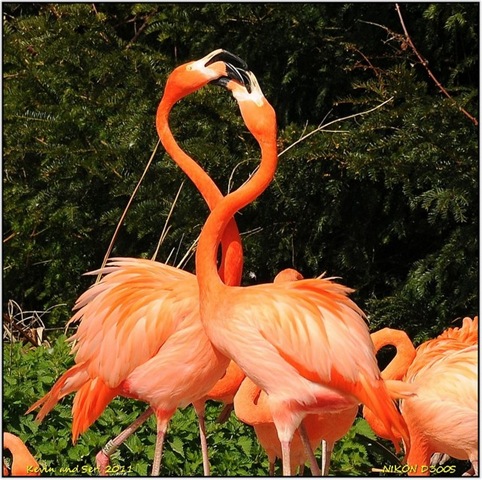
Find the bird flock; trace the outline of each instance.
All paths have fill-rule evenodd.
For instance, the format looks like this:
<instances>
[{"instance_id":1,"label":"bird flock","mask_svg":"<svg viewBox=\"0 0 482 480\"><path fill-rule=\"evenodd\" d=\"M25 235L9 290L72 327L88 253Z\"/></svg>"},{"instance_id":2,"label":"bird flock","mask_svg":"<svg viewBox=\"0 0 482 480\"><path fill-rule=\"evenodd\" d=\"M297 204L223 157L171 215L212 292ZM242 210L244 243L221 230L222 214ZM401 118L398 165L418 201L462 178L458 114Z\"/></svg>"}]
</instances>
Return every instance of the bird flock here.
<instances>
[{"instance_id":1,"label":"bird flock","mask_svg":"<svg viewBox=\"0 0 482 480\"><path fill-rule=\"evenodd\" d=\"M157 420L157 435L152 470L154 477L161 473L163 447L169 421L177 409L193 405L198 416L204 475L210 474L204 410L207 399L225 404L225 416L232 412L253 429L269 460L269 474L274 475L275 460L281 459L283 476L301 473L307 463L313 476L328 475L333 444L349 431L362 404L364 416L376 434L393 442L397 452L403 452L408 475L429 475L436 466L430 464L434 453L472 462L466 475L478 475L478 406L477 391L478 318L464 318L461 328L451 328L415 349L405 332L386 328L370 334L365 315L349 297L351 289L325 276L306 280L297 270L282 270L272 283L240 287L243 265L243 250L234 215L255 199L270 185L277 167L277 131L275 111L264 96L255 76L242 59L220 48L202 58L177 67L168 78L156 117L157 132L165 149L196 186L212 211L203 226L196 252L196 275L156 261L132 258L111 258L106 266L91 274L102 273L102 278L79 297L70 324L79 324L71 339L75 363L27 413L40 408L36 418L41 421L65 395L75 393L72 410L72 433L74 441L97 420L111 400L118 396L145 401L148 405L146 411L96 455L99 472L106 475L112 453L152 414ZM169 112L179 100L211 83L230 91L236 101L246 126L260 146L261 158L258 170L243 186L225 197L204 170L177 144L169 127ZM398 353L381 373L375 353L386 345L394 345ZM320 467L313 452L322 444L323 453ZM218 263L218 249L223 253Z\"/></svg>"}]
</instances>

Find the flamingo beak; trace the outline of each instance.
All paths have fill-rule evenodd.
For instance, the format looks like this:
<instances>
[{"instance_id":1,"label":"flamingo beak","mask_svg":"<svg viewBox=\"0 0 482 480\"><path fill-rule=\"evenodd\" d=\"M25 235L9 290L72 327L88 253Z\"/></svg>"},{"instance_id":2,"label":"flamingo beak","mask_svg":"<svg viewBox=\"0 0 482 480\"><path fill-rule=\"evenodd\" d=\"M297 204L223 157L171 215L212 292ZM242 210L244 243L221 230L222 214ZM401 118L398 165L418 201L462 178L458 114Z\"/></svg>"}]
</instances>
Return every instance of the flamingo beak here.
<instances>
[{"instance_id":1,"label":"flamingo beak","mask_svg":"<svg viewBox=\"0 0 482 480\"><path fill-rule=\"evenodd\" d=\"M218 78L209 82L213 85L218 85L216 86L227 88L229 81L233 80L237 82L245 87L247 91L251 93L251 80L248 71L242 68L238 68L233 65L226 63L226 69L227 75Z\"/></svg>"},{"instance_id":2,"label":"flamingo beak","mask_svg":"<svg viewBox=\"0 0 482 480\"><path fill-rule=\"evenodd\" d=\"M227 84L232 80L234 80L246 87L249 93L251 90L250 78L246 70L236 67L230 63L226 63L227 75L219 78L210 82L211 84L219 86L226 88Z\"/></svg>"},{"instance_id":3,"label":"flamingo beak","mask_svg":"<svg viewBox=\"0 0 482 480\"><path fill-rule=\"evenodd\" d=\"M207 58L206 67L213 63L218 61L222 61L230 64L239 68L247 69L248 67L247 63L238 56L225 50L219 49L210 54Z\"/></svg>"},{"instance_id":4,"label":"flamingo beak","mask_svg":"<svg viewBox=\"0 0 482 480\"><path fill-rule=\"evenodd\" d=\"M236 55L226 50L218 49L207 56L205 66L206 67L218 61L224 62L226 66L227 75L219 78L210 82L215 85L225 87L230 80L234 80L245 86L249 90L250 86L249 82L249 78L245 71L248 67L246 62Z\"/></svg>"}]
</instances>

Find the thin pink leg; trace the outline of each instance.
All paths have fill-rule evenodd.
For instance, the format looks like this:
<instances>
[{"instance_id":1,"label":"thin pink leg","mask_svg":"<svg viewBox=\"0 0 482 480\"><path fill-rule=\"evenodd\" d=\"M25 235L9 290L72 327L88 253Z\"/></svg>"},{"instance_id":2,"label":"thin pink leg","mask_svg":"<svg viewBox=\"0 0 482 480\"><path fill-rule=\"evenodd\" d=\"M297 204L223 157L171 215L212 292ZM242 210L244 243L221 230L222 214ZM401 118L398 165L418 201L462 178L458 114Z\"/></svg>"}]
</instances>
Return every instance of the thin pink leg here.
<instances>
[{"instance_id":1,"label":"thin pink leg","mask_svg":"<svg viewBox=\"0 0 482 480\"><path fill-rule=\"evenodd\" d=\"M225 423L229 418L231 414L231 413L234 409L234 405L232 403L230 404L226 404L223 408L218 417L216 421L219 423Z\"/></svg>"},{"instance_id":2,"label":"thin pink leg","mask_svg":"<svg viewBox=\"0 0 482 480\"><path fill-rule=\"evenodd\" d=\"M333 443L330 443L324 440L323 439L322 446L322 471L321 475L324 476L329 476L329 470L331 461L331 457L333 448Z\"/></svg>"},{"instance_id":3,"label":"thin pink leg","mask_svg":"<svg viewBox=\"0 0 482 480\"><path fill-rule=\"evenodd\" d=\"M303 421L302 421L298 429L306 454L310 463L310 468L313 476L320 476L321 474L319 467L308 437Z\"/></svg>"},{"instance_id":4,"label":"thin pink leg","mask_svg":"<svg viewBox=\"0 0 482 480\"><path fill-rule=\"evenodd\" d=\"M282 453L282 458L283 476L291 476L290 452L290 445L291 441L282 440L284 441L280 441L281 445Z\"/></svg>"},{"instance_id":5,"label":"thin pink leg","mask_svg":"<svg viewBox=\"0 0 482 480\"><path fill-rule=\"evenodd\" d=\"M134 433L137 428L141 425L153 414L153 411L150 407L142 414L129 426L113 439L108 442L96 456L96 464L101 476L107 476L106 470L110 463L110 456L116 451L119 446L125 442L128 437Z\"/></svg>"},{"instance_id":6,"label":"thin pink leg","mask_svg":"<svg viewBox=\"0 0 482 480\"><path fill-rule=\"evenodd\" d=\"M161 417L157 416L157 436L155 448L154 458L152 472L152 476L159 476L162 458L163 446L165 436L169 420L171 417L171 415Z\"/></svg>"},{"instance_id":7,"label":"thin pink leg","mask_svg":"<svg viewBox=\"0 0 482 480\"><path fill-rule=\"evenodd\" d=\"M203 401L199 402L193 403L198 418L200 437L201 446L203 463L203 472L204 476L210 476L210 466L208 452L206 433L205 418L205 403Z\"/></svg>"}]
</instances>

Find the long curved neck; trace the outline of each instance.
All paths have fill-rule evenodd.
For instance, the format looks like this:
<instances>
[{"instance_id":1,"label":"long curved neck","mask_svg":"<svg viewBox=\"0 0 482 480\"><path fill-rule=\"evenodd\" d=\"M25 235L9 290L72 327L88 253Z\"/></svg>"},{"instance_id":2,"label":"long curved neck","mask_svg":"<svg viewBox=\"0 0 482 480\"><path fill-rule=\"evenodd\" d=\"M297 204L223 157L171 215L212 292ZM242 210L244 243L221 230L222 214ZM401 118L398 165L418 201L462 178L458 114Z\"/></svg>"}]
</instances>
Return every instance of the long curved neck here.
<instances>
[{"instance_id":1,"label":"long curved neck","mask_svg":"<svg viewBox=\"0 0 482 480\"><path fill-rule=\"evenodd\" d=\"M224 198L218 187L205 171L188 155L181 149L175 140L170 129L168 121L170 112L175 102L170 99L165 93L158 107L156 117L156 126L159 137L165 149L175 162L182 169L195 185L207 203L211 211L223 197ZM243 264L243 256L241 238L235 221L232 216L228 222L227 226L222 238L222 259L219 274L226 284L231 285L239 285L241 281Z\"/></svg>"},{"instance_id":2,"label":"long curved neck","mask_svg":"<svg viewBox=\"0 0 482 480\"><path fill-rule=\"evenodd\" d=\"M39 467L39 465L20 438L16 437L13 435L4 433L4 448L10 450L12 457L12 466L11 470L13 475L24 475L28 473L27 468L30 467L34 469Z\"/></svg>"},{"instance_id":3,"label":"long curved neck","mask_svg":"<svg viewBox=\"0 0 482 480\"><path fill-rule=\"evenodd\" d=\"M385 328L371 334L371 337L377 353L383 346L392 345L396 347L396 355L383 371L381 373L383 380L401 380L404 376L414 359L416 354L415 349L410 339L404 331L387 328Z\"/></svg>"},{"instance_id":4,"label":"long curved neck","mask_svg":"<svg viewBox=\"0 0 482 480\"><path fill-rule=\"evenodd\" d=\"M224 231L231 217L238 211L258 197L268 186L273 178L277 167L276 129L274 129L268 135L257 138L261 151L261 162L259 168L249 181L235 191L225 197L210 214L201 233L196 254L196 270L200 291L201 305L203 305L202 298L209 297L213 289L222 289L222 282L216 270L216 253Z\"/></svg>"},{"instance_id":5,"label":"long curved neck","mask_svg":"<svg viewBox=\"0 0 482 480\"><path fill-rule=\"evenodd\" d=\"M416 355L415 349L410 339L406 333L402 331L388 328L384 328L371 334L371 338L377 353L383 346L392 345L396 347L396 355L381 373L381 377L385 380L401 380L405 375ZM386 439L392 438L392 434L376 414L364 405L362 414L374 432L379 436ZM397 434L397 438L402 438Z\"/></svg>"},{"instance_id":6,"label":"long curved neck","mask_svg":"<svg viewBox=\"0 0 482 480\"><path fill-rule=\"evenodd\" d=\"M252 381L246 377L241 384L234 398L234 407L236 415L241 421L250 425L268 424L273 422L272 414L270 409L267 395Z\"/></svg>"}]
</instances>

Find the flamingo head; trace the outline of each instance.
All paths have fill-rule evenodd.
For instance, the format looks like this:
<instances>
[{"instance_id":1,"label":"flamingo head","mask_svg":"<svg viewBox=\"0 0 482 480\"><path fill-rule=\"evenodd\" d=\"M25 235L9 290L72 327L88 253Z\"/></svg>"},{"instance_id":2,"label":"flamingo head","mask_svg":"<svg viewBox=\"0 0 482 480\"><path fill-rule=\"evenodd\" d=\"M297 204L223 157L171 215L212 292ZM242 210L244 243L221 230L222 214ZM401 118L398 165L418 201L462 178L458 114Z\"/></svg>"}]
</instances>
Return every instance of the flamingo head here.
<instances>
[{"instance_id":1,"label":"flamingo head","mask_svg":"<svg viewBox=\"0 0 482 480\"><path fill-rule=\"evenodd\" d=\"M256 77L251 71L246 71L241 68L234 68L238 73L234 76L222 76L213 83L223 86L229 90L237 101L245 124L253 136L259 140L265 139L269 140L276 139L276 115L273 108L264 96ZM239 76L243 78L239 82Z\"/></svg>"},{"instance_id":2,"label":"flamingo head","mask_svg":"<svg viewBox=\"0 0 482 480\"><path fill-rule=\"evenodd\" d=\"M244 85L245 80L240 72L247 68L247 64L237 56L223 49L217 49L202 58L198 60L189 62L174 69L167 80L164 97L168 96L172 104L186 96L196 91L208 83L213 82L222 77L229 79L234 79Z\"/></svg>"}]
</instances>

